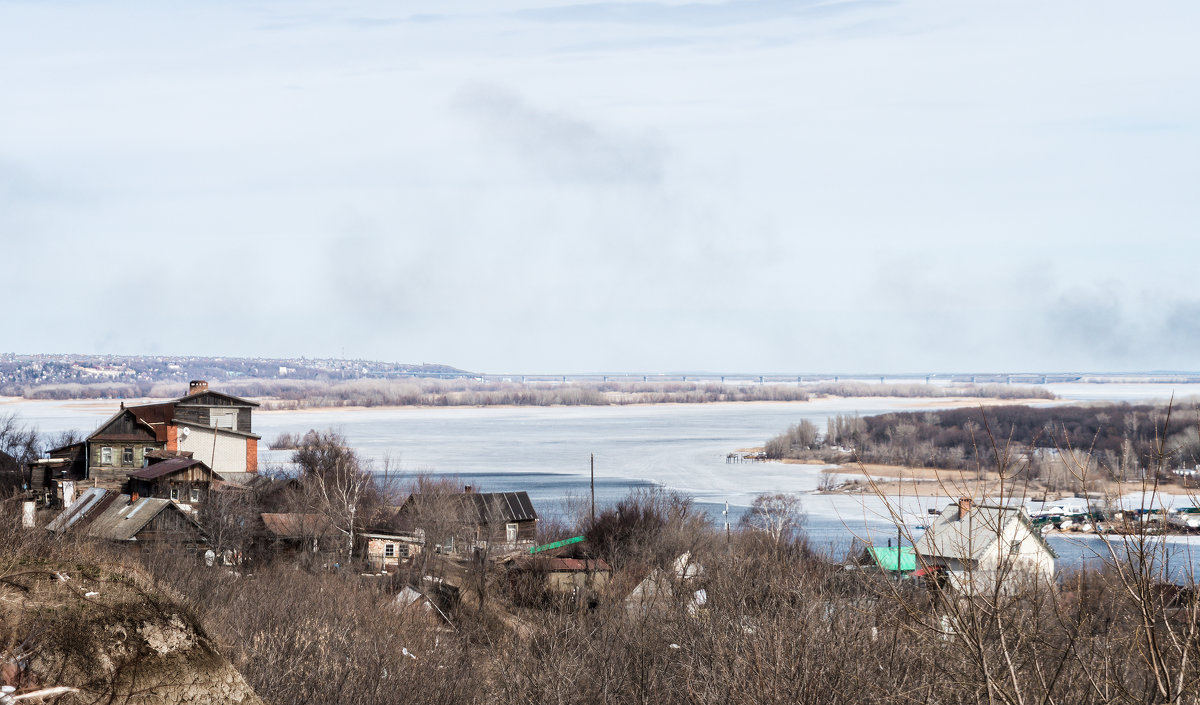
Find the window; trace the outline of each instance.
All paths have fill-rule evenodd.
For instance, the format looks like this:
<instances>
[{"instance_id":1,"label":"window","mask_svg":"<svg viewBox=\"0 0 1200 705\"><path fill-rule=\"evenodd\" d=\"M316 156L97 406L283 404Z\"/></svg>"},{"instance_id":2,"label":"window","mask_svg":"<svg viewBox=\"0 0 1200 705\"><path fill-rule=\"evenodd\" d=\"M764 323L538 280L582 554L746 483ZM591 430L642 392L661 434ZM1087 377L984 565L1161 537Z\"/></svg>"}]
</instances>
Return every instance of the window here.
<instances>
[{"instance_id":1,"label":"window","mask_svg":"<svg viewBox=\"0 0 1200 705\"><path fill-rule=\"evenodd\" d=\"M395 544L387 543L389 544L385 544L384 551L385 557L390 558L395 557L395 548L396 548Z\"/></svg>"},{"instance_id":2,"label":"window","mask_svg":"<svg viewBox=\"0 0 1200 705\"><path fill-rule=\"evenodd\" d=\"M101 448L100 457L100 463L103 465L112 465L112 448L107 446Z\"/></svg>"},{"instance_id":3,"label":"window","mask_svg":"<svg viewBox=\"0 0 1200 705\"><path fill-rule=\"evenodd\" d=\"M1019 540L1011 542L1010 547L1010 555L1016 555L1021 553L1021 549L1022 541Z\"/></svg>"},{"instance_id":4,"label":"window","mask_svg":"<svg viewBox=\"0 0 1200 705\"><path fill-rule=\"evenodd\" d=\"M506 523L506 543L516 543L518 536L518 523Z\"/></svg>"},{"instance_id":5,"label":"window","mask_svg":"<svg viewBox=\"0 0 1200 705\"><path fill-rule=\"evenodd\" d=\"M192 487L190 490L190 502L200 502L200 489L197 487Z\"/></svg>"},{"instance_id":6,"label":"window","mask_svg":"<svg viewBox=\"0 0 1200 705\"><path fill-rule=\"evenodd\" d=\"M410 557L410 547L406 544L399 544L397 547L398 551L398 555L406 559Z\"/></svg>"},{"instance_id":7,"label":"window","mask_svg":"<svg viewBox=\"0 0 1200 705\"><path fill-rule=\"evenodd\" d=\"M170 492L170 499L173 501L178 501L180 495L178 487L171 487Z\"/></svg>"},{"instance_id":8,"label":"window","mask_svg":"<svg viewBox=\"0 0 1200 705\"><path fill-rule=\"evenodd\" d=\"M122 460L122 464L127 465L132 465L134 461L134 449L131 447L125 447L123 450Z\"/></svg>"}]
</instances>

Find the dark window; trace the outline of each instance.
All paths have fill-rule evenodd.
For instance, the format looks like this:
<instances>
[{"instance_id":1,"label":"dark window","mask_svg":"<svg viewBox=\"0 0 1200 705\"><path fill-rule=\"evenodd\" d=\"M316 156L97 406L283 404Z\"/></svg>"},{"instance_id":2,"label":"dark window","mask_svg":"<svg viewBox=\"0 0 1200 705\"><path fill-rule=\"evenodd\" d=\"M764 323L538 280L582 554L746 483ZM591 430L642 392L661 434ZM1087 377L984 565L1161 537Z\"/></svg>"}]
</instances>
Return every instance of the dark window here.
<instances>
[{"instance_id":1,"label":"dark window","mask_svg":"<svg viewBox=\"0 0 1200 705\"><path fill-rule=\"evenodd\" d=\"M384 553L385 557L395 557L395 545L390 543L387 544L385 544L385 548Z\"/></svg>"},{"instance_id":2,"label":"dark window","mask_svg":"<svg viewBox=\"0 0 1200 705\"><path fill-rule=\"evenodd\" d=\"M134 449L131 447L125 447L123 450L122 463L128 465L132 465L134 461Z\"/></svg>"}]
</instances>

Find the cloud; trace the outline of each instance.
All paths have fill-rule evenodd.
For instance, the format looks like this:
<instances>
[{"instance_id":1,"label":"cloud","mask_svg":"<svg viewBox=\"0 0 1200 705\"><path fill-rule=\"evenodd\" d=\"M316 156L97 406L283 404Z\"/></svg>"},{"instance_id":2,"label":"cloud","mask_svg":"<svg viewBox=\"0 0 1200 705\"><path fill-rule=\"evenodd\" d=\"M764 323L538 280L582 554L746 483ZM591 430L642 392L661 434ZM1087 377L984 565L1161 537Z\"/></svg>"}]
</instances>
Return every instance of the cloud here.
<instances>
[{"instance_id":1,"label":"cloud","mask_svg":"<svg viewBox=\"0 0 1200 705\"><path fill-rule=\"evenodd\" d=\"M1058 350L1098 365L1152 368L1194 367L1195 352L1200 346L1200 298L1158 293L1147 290L1131 291L1129 287L1114 282L1100 286L1070 289L1054 296L1046 306L1043 318L1044 340Z\"/></svg>"},{"instance_id":2,"label":"cloud","mask_svg":"<svg viewBox=\"0 0 1200 705\"><path fill-rule=\"evenodd\" d=\"M475 84L460 91L454 105L478 125L487 139L495 141L505 147L535 174L552 180L589 184L657 184L663 179L665 148L661 141L649 135L623 131L572 115L535 106L514 92L492 85Z\"/></svg>"}]
</instances>

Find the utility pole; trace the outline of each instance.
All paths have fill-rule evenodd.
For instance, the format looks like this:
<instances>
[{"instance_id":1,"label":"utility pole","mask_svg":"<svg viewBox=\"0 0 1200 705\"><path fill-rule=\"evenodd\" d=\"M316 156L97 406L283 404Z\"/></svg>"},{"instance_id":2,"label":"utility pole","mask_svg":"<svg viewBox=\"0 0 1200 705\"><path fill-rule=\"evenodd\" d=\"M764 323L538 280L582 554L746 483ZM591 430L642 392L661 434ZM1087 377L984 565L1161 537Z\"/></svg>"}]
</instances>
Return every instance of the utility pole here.
<instances>
[{"instance_id":1,"label":"utility pole","mask_svg":"<svg viewBox=\"0 0 1200 705\"><path fill-rule=\"evenodd\" d=\"M590 455L591 479L590 485L591 487L591 526L594 526L595 520L595 487L594 464L594 453Z\"/></svg>"},{"instance_id":2,"label":"utility pole","mask_svg":"<svg viewBox=\"0 0 1200 705\"><path fill-rule=\"evenodd\" d=\"M725 502L725 508L723 512L725 519L725 528L727 536L727 550L731 548L731 530L729 520L729 505L727 499Z\"/></svg>"}]
</instances>

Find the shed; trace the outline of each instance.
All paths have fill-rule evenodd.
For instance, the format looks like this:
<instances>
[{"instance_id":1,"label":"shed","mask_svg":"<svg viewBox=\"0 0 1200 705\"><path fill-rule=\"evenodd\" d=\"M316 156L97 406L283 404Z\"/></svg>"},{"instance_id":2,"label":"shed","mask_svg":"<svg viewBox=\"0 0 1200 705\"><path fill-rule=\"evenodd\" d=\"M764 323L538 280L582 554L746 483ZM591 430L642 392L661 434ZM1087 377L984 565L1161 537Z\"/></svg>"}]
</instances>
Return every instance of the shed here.
<instances>
[{"instance_id":1,"label":"shed","mask_svg":"<svg viewBox=\"0 0 1200 705\"><path fill-rule=\"evenodd\" d=\"M130 493L138 496L171 500L188 506L199 505L205 501L214 483L223 479L200 460L192 458L178 457L155 462L142 469L128 474Z\"/></svg>"},{"instance_id":2,"label":"shed","mask_svg":"<svg viewBox=\"0 0 1200 705\"><path fill-rule=\"evenodd\" d=\"M365 545L365 553L369 570L387 572L391 569L397 569L404 563L419 555L424 544L423 532L418 531L378 531L359 534L359 538Z\"/></svg>"},{"instance_id":3,"label":"shed","mask_svg":"<svg viewBox=\"0 0 1200 705\"><path fill-rule=\"evenodd\" d=\"M197 523L170 500L149 498L142 498L135 501L129 496L101 488L90 488L46 526L48 530L58 533L72 532L96 538L119 542L145 544L171 544L195 546L204 543L203 531Z\"/></svg>"},{"instance_id":4,"label":"shed","mask_svg":"<svg viewBox=\"0 0 1200 705\"><path fill-rule=\"evenodd\" d=\"M90 523L86 531L88 536L113 541L165 544L198 545L205 543L201 527L179 507L168 499L144 498L132 501L130 496L122 494Z\"/></svg>"}]
</instances>

